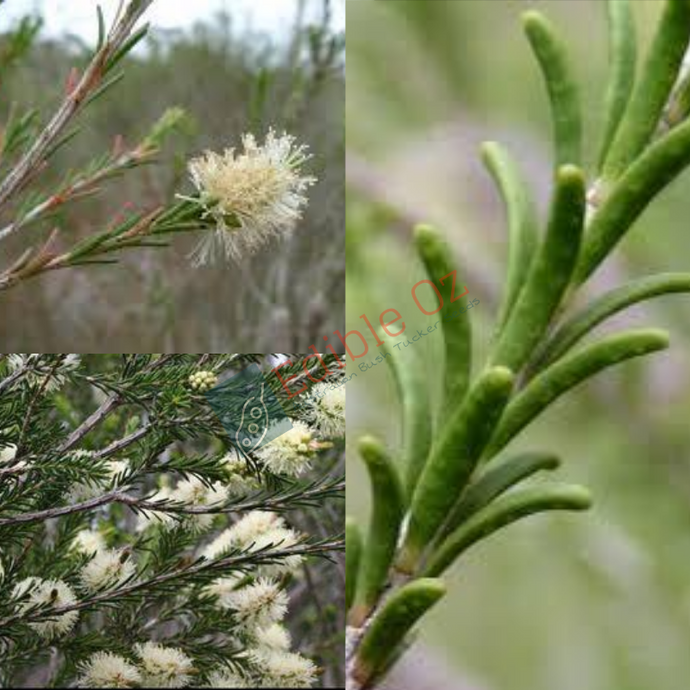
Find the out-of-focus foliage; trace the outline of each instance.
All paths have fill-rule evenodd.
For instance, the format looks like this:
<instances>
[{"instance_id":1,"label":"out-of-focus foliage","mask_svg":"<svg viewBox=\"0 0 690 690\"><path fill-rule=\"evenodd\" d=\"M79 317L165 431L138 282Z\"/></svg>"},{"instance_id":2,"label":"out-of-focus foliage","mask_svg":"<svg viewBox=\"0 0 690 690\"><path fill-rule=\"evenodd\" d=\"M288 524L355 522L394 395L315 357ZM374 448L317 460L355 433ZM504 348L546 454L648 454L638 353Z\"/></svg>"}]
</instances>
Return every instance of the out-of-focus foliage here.
<instances>
[{"instance_id":1,"label":"out-of-focus foliage","mask_svg":"<svg viewBox=\"0 0 690 690\"><path fill-rule=\"evenodd\" d=\"M681 295L639 307L610 323L610 328L651 322L672 330L671 349L647 361L630 363L586 386L551 410L511 450L551 447L563 458L565 478L590 486L596 503L590 515L564 519L556 516L521 525L467 556L461 575L450 576L449 596L424 626L423 638L440 649L458 670L483 680L487 689L536 690L676 689L690 673L687 651L690 622L690 442L686 421L690 397L690 367L686 354L690 325L688 301ZM568 41L584 91L588 172L592 170L602 128L602 102L607 66L604 3L584 0L480 1L361 0L348 7L348 327L363 330L362 312L374 323L385 308L397 308L411 330L434 323L415 307L409 289L426 275L410 249L412 224L423 219L446 232L462 265L470 296L482 300L472 315L477 346L486 347L504 276L505 228L501 207L478 155L481 140L505 141L525 169L543 214L550 173L550 128L543 85L520 27L519 12L535 5L549 15ZM686 229L690 181L686 173L642 217L587 291L595 295L634 276L688 268L689 245ZM375 360L375 344L370 337L368 355L351 363L349 433L355 437L370 431L398 445L394 387L385 366L361 371L360 363ZM441 392L442 343L431 338L418 345L423 370ZM662 2L633 2L642 50L646 49ZM362 516L364 478L354 456L348 471L348 511Z\"/></svg>"},{"instance_id":2,"label":"out-of-focus foliage","mask_svg":"<svg viewBox=\"0 0 690 690\"><path fill-rule=\"evenodd\" d=\"M125 80L81 118L82 131L55 158L40 180L46 187L111 146L119 135L137 140L168 106L182 106L194 123L167 145L161 164L133 172L125 182L105 187L97 199L86 200L28 231L36 237L45 237L56 224L72 237L81 239L116 211L152 207L190 188L186 170L186 159L208 148L216 150L238 145L243 131L287 130L309 145L313 156L308 170L320 180L311 190L308 211L290 241L275 243L239 264L193 269L187 256L199 238L180 235L168 250L132 253L115 270L94 268L60 273L19 285L0 299L0 336L6 349L53 351L76 349L86 352L113 351L210 351L282 349L303 351L324 334L342 326L344 287L342 174L344 86L344 36L333 31L328 0L308 0L319 10L306 15L307 2L295 2L295 22L279 36L237 29L231 13L214 15L185 30L152 30L152 37L137 54L128 58ZM62 87L72 67L85 64L90 47L75 38L64 40L40 39L32 50L5 75L0 96L0 121L4 121L13 101L50 112L62 96ZM13 253L20 244L14 238L5 244Z\"/></svg>"}]
</instances>

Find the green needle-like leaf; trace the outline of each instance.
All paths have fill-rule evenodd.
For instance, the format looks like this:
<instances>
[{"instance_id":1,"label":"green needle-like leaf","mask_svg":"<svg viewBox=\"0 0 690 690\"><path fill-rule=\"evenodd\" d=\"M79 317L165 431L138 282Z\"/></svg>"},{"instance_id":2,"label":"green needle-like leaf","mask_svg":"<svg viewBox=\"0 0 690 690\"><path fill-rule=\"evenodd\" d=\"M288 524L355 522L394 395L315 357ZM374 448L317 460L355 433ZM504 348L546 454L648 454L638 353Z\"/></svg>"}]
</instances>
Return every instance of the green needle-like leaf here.
<instances>
[{"instance_id":1,"label":"green needle-like leaf","mask_svg":"<svg viewBox=\"0 0 690 690\"><path fill-rule=\"evenodd\" d=\"M682 292L690 292L690 273L665 273L634 280L608 292L596 299L565 321L547 343L535 361L540 370L558 359L570 349L582 338L610 316L619 312L629 306L661 295Z\"/></svg>"},{"instance_id":2,"label":"green needle-like leaf","mask_svg":"<svg viewBox=\"0 0 690 690\"><path fill-rule=\"evenodd\" d=\"M525 282L538 243L536 210L527 185L517 165L508 152L495 142L486 142L481 149L484 163L494 180L501 194L506 209L509 234L509 248L508 265L502 302L497 319L497 329L501 329L507 320Z\"/></svg>"},{"instance_id":3,"label":"green needle-like leaf","mask_svg":"<svg viewBox=\"0 0 690 690\"><path fill-rule=\"evenodd\" d=\"M484 371L470 390L465 401L448 422L438 439L426 464L412 498L407 532L403 549L397 565L402 572L413 572L423 552L434 537L471 477L481 453L492 434L512 391L514 378L512 372L504 367L493 367Z\"/></svg>"},{"instance_id":4,"label":"green needle-like leaf","mask_svg":"<svg viewBox=\"0 0 690 690\"><path fill-rule=\"evenodd\" d=\"M607 0L609 30L609 53L610 73L606 95L604 129L600 152L598 170L603 168L608 152L629 101L634 85L637 55L637 40L632 7L629 0Z\"/></svg>"},{"instance_id":5,"label":"green needle-like leaf","mask_svg":"<svg viewBox=\"0 0 690 690\"><path fill-rule=\"evenodd\" d=\"M508 406L492 440L488 445L484 454L487 459L495 455L531 421L549 405L564 393L578 384L602 370L620 362L668 347L668 335L665 331L657 329L637 329L623 332L605 338L561 359L536 376Z\"/></svg>"},{"instance_id":6,"label":"green needle-like leaf","mask_svg":"<svg viewBox=\"0 0 690 690\"><path fill-rule=\"evenodd\" d=\"M666 4L654 39L625 113L612 144L604 166L603 174L604 180L614 180L620 177L634 160L640 155L651 139L660 121L663 111L676 80L690 39L690 0L666 0Z\"/></svg>"},{"instance_id":7,"label":"green needle-like leaf","mask_svg":"<svg viewBox=\"0 0 690 690\"><path fill-rule=\"evenodd\" d=\"M389 569L393 559L404 512L404 492L395 467L379 441L371 437L365 437L360 440L359 447L360 453L367 467L371 482L373 506L369 530L363 548L356 595L349 622L356 627L362 624L375 604L386 582Z\"/></svg>"},{"instance_id":8,"label":"green needle-like leaf","mask_svg":"<svg viewBox=\"0 0 690 690\"><path fill-rule=\"evenodd\" d=\"M437 577L471 546L507 526L523 518L541 512L557 510L585 510L591 506L591 496L585 488L575 485L561 485L550 487L534 487L515 491L485 508L452 533L430 559L424 569L424 576L429 577Z\"/></svg>"},{"instance_id":9,"label":"green needle-like leaf","mask_svg":"<svg viewBox=\"0 0 690 690\"><path fill-rule=\"evenodd\" d=\"M524 30L541 67L550 99L554 129L555 162L557 166L571 164L580 166L582 161L582 120L579 90L571 70L565 45L550 22L538 11L529 11L523 14L523 22Z\"/></svg>"},{"instance_id":10,"label":"green needle-like leaf","mask_svg":"<svg viewBox=\"0 0 690 690\"><path fill-rule=\"evenodd\" d=\"M355 666L354 675L359 685L365 688L372 678L388 665L389 657L394 654L418 620L445 594L446 588L442 581L434 578L421 578L408 583L391 595L376 615L364 634L359 648Z\"/></svg>"},{"instance_id":11,"label":"green needle-like leaf","mask_svg":"<svg viewBox=\"0 0 690 690\"><path fill-rule=\"evenodd\" d=\"M498 497L516 485L538 472L545 470L555 470L560 464L559 460L554 454L543 452L527 452L512 457L496 465L488 467L466 490L454 507L446 522L442 531L441 538L445 538L463 523Z\"/></svg>"},{"instance_id":12,"label":"green needle-like leaf","mask_svg":"<svg viewBox=\"0 0 690 690\"><path fill-rule=\"evenodd\" d=\"M361 533L357 522L353 517L347 516L346 519L346 609L349 610L354 600L356 589L361 558L362 542Z\"/></svg>"},{"instance_id":13,"label":"green needle-like leaf","mask_svg":"<svg viewBox=\"0 0 690 690\"><path fill-rule=\"evenodd\" d=\"M429 398L429 386L418 347L404 347L389 349L387 342L381 348L383 355L390 354L385 360L389 366L396 384L402 412L402 432L403 462L405 470L405 487L408 498L411 496L428 456L431 445L432 433L432 425L431 404Z\"/></svg>"},{"instance_id":14,"label":"green needle-like leaf","mask_svg":"<svg viewBox=\"0 0 690 690\"><path fill-rule=\"evenodd\" d=\"M471 328L469 316L466 306L460 299L465 289L458 277L451 251L435 230L423 225L415 228L415 238L417 250L425 266L429 278L437 288L442 298L442 308L438 315L442 320L442 324L445 344L445 367L444 371L445 393L443 409L449 413L462 402L467 390L471 369Z\"/></svg>"},{"instance_id":15,"label":"green needle-like leaf","mask_svg":"<svg viewBox=\"0 0 690 690\"><path fill-rule=\"evenodd\" d=\"M672 130L664 137L650 146L629 168L612 188L590 223L574 278L574 283L581 284L586 280L609 254L653 199L690 164L690 119Z\"/></svg>"},{"instance_id":16,"label":"green needle-like leaf","mask_svg":"<svg viewBox=\"0 0 690 690\"><path fill-rule=\"evenodd\" d=\"M543 337L570 281L571 276L577 261L582 233L585 204L585 180L581 170L573 166L564 166L558 170L547 234L545 239L531 266L526 283L497 342L491 360L493 364L506 366L516 372L521 369Z\"/></svg>"}]
</instances>

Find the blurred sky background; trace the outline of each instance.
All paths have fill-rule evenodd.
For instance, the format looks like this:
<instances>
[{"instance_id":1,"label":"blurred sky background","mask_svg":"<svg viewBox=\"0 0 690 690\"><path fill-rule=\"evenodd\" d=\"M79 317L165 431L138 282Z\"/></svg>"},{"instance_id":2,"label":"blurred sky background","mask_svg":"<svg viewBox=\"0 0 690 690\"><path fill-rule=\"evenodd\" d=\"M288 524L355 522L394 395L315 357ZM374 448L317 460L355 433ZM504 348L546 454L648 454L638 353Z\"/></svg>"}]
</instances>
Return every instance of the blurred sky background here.
<instances>
[{"instance_id":1,"label":"blurred sky background","mask_svg":"<svg viewBox=\"0 0 690 690\"><path fill-rule=\"evenodd\" d=\"M241 28L269 31L277 35L284 33L287 37L286 25L294 16L297 0L193 0L166 0L154 2L146 17L156 28L176 28L188 26L197 20L206 18L219 11L231 12ZM6 0L0 12L0 32L6 30L16 18L30 12L40 13L45 19L44 32L50 34L74 33L85 39L94 36L95 28L96 5L101 4L107 20L116 10L119 0L103 0L99 3L89 0ZM332 4L334 29L343 31L345 24L345 0L334 0ZM307 3L307 15L319 11L320 6L315 3Z\"/></svg>"}]
</instances>

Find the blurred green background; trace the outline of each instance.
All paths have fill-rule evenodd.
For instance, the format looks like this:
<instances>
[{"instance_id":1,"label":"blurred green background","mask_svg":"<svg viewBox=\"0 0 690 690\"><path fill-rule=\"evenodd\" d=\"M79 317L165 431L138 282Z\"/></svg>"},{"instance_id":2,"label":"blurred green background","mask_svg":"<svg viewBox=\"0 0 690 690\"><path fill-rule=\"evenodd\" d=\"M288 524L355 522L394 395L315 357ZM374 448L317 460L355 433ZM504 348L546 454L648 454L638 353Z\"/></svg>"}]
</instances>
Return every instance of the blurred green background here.
<instances>
[{"instance_id":1,"label":"blurred green background","mask_svg":"<svg viewBox=\"0 0 690 690\"><path fill-rule=\"evenodd\" d=\"M242 132L255 131L261 139L269 126L288 131L310 146L313 157L307 167L320 181L310 190L308 210L290 240L272 243L238 265L229 262L194 270L187 256L200 239L199 234L176 237L169 249L134 251L121 256L120 266L61 271L27 282L0 294L0 339L3 351L151 352L303 351L318 338L342 326L344 317L343 177L344 35L333 16L342 14L344 0L270 0L286 19L268 29L240 20L249 5L242 0L227 0L224 11L204 15L200 4L197 23L165 29L154 22L149 37L125 62L125 80L78 118L83 130L53 160L36 185L49 192L69 169L78 169L110 148L117 134L134 145L168 106L181 106L189 113L191 125L168 141L159 165L130 172L127 177L107 183L98 197L67 206L61 214L2 243L2 265L58 225L70 243L107 224L127 204L148 209L192 188L185 168L188 158L208 148L216 150L238 145ZM65 80L72 66L83 67L97 35L96 5L93 1L90 38L57 35L54 27L45 25L28 57L3 77L0 89L0 124L5 122L12 103L40 108L44 123L62 98ZM30 0L8 0L2 7L31 14L42 6ZM157 13L180 11L178 0L155 0ZM3 225L12 219L11 211L1 219ZM0 34L0 53L7 37Z\"/></svg>"},{"instance_id":2,"label":"blurred green background","mask_svg":"<svg viewBox=\"0 0 690 690\"><path fill-rule=\"evenodd\" d=\"M560 478L588 485L594 494L595 508L586 515L538 517L512 528L473 550L450 572L451 593L422 626L422 640L474 687L501 690L685 690L690 674L690 360L690 300L681 294L646 303L600 327L599 332L636 324L660 325L671 332L671 349L608 371L553 406L508 449L551 449L565 461ZM546 12L567 39L584 93L590 181L599 142L607 70L606 15L602 0L432 0L352 0L348 5L347 148L347 328L365 331L362 313L375 323L383 309L397 308L409 330L435 322L417 310L409 289L426 275L410 250L411 226L418 221L430 222L445 231L463 268L463 283L480 303L472 312L477 362L481 363L495 314L505 268L505 223L499 198L479 159L479 144L486 139L505 143L526 171L543 213L551 174L551 133L547 100L538 68L521 29L519 13L532 7ZM651 206L585 291L591 296L628 279L661 271L689 270L690 173L686 173ZM348 511L365 518L368 502L365 478L352 448L363 432L379 433L394 448L401 438L393 385L385 365L361 371L376 355L373 341L367 355L348 364L355 377L349 385ZM641 53L647 48L663 2L639 0L634 3ZM441 342L432 336L418 343L431 387L440 388ZM350 342L355 354L362 350L354 336Z\"/></svg>"}]
</instances>

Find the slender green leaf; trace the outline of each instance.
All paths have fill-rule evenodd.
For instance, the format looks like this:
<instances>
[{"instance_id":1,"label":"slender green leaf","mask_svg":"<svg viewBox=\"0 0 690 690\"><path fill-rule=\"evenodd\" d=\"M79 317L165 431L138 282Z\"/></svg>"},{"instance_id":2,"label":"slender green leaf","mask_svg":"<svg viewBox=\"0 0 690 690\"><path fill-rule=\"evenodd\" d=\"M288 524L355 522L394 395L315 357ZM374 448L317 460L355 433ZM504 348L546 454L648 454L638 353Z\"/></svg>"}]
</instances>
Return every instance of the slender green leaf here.
<instances>
[{"instance_id":1,"label":"slender green leaf","mask_svg":"<svg viewBox=\"0 0 690 690\"><path fill-rule=\"evenodd\" d=\"M361 561L362 541L361 532L357 522L353 517L347 516L346 519L346 609L349 610L353 603L357 587L358 575Z\"/></svg>"},{"instance_id":2,"label":"slender green leaf","mask_svg":"<svg viewBox=\"0 0 690 690\"><path fill-rule=\"evenodd\" d=\"M496 344L491 360L493 364L504 365L516 372L525 364L544 335L568 285L577 260L583 228L585 201L585 180L581 170L573 166L564 166L558 170L547 234L531 267L524 287Z\"/></svg>"},{"instance_id":3,"label":"slender green leaf","mask_svg":"<svg viewBox=\"0 0 690 690\"><path fill-rule=\"evenodd\" d=\"M474 544L488 537L503 528L523 518L541 512L559 510L568 510L575 511L588 509L591 505L591 497L586 488L575 485L559 485L551 487L534 487L514 491L483 509L452 533L429 560L424 569L424 577L437 577Z\"/></svg>"},{"instance_id":4,"label":"slender green leaf","mask_svg":"<svg viewBox=\"0 0 690 690\"><path fill-rule=\"evenodd\" d=\"M540 65L546 84L550 100L554 130L555 161L557 167L568 164L582 166L582 119L579 90L570 66L566 47L553 26L541 13L532 10L523 14L523 24L525 32Z\"/></svg>"},{"instance_id":5,"label":"slender green leaf","mask_svg":"<svg viewBox=\"0 0 690 690\"><path fill-rule=\"evenodd\" d=\"M484 455L488 459L495 455L529 423L562 394L602 370L620 362L668 347L668 336L666 332L658 329L637 329L623 332L605 338L561 359L539 374L511 401L506 410L493 438L486 448Z\"/></svg>"}]
</instances>

